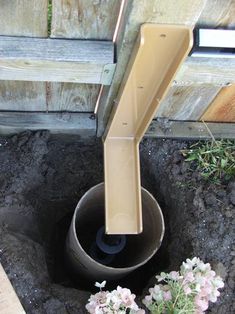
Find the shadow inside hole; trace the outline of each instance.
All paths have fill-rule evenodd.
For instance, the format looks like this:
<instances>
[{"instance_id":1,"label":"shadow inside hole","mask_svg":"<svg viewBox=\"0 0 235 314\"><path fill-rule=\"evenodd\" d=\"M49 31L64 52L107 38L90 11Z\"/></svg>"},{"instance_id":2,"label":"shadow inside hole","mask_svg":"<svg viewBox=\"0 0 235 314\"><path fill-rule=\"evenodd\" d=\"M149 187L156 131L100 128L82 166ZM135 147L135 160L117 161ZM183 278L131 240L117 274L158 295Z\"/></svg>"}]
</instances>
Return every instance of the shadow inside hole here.
<instances>
[{"instance_id":1,"label":"shadow inside hole","mask_svg":"<svg viewBox=\"0 0 235 314\"><path fill-rule=\"evenodd\" d=\"M66 238L72 218L73 214L70 212L58 221L55 227L55 236L51 247L55 248L50 252L55 256L52 256L54 263L53 269L50 269L50 273L52 281L57 284L82 290L86 290L94 293L99 290L94 286L94 282L88 279L73 273L67 265L65 255L65 244ZM167 240L167 235L165 234L161 247L153 257L144 265L123 278L118 280L108 281L105 289L115 289L118 285L129 288L134 293L140 296L143 290L154 275L164 270L166 270L169 265L169 256L166 248ZM112 266L115 267L120 266L120 264L126 263L125 248L118 258L114 261ZM81 242L85 240L85 243L92 242L95 235L87 232L85 227L83 230L83 239L79 238ZM104 223L104 217L99 217L97 226ZM131 238L136 236L128 236Z\"/></svg>"},{"instance_id":2,"label":"shadow inside hole","mask_svg":"<svg viewBox=\"0 0 235 314\"><path fill-rule=\"evenodd\" d=\"M154 251L159 240L155 233L154 226L151 221L156 217L150 217L153 219L146 219L149 214L147 211L148 215L143 214L144 225L144 229L142 233L135 235L126 235L126 243L123 249L118 253L114 257L111 261L107 266L115 268L123 268L132 267L141 263L145 260L149 258L150 254ZM104 226L105 217L104 216L104 208L99 206L92 206L83 210L81 207L78 213L77 212L76 229L77 237L84 251L90 256L91 249L96 239L97 231ZM86 215L82 213L86 213L90 213ZM80 216L83 219L79 219Z\"/></svg>"}]
</instances>

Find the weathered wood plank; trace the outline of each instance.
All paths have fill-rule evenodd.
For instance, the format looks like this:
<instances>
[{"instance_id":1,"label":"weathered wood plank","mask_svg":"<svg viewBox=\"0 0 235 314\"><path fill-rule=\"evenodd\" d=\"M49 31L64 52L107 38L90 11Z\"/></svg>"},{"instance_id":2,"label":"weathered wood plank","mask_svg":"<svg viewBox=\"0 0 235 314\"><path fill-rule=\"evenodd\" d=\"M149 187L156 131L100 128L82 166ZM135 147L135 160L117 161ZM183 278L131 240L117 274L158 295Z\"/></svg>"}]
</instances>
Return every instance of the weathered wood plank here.
<instances>
[{"instance_id":1,"label":"weathered wood plank","mask_svg":"<svg viewBox=\"0 0 235 314\"><path fill-rule=\"evenodd\" d=\"M22 36L39 37L47 37L47 0L30 0L32 1L24 0L14 0L8 1L4 0L0 0L0 35Z\"/></svg>"},{"instance_id":2,"label":"weathered wood plank","mask_svg":"<svg viewBox=\"0 0 235 314\"><path fill-rule=\"evenodd\" d=\"M234 28L235 26L235 1L233 0L207 0L207 1L206 5L198 21L198 26L204 26L216 28L223 27L230 28Z\"/></svg>"},{"instance_id":3,"label":"weathered wood plank","mask_svg":"<svg viewBox=\"0 0 235 314\"><path fill-rule=\"evenodd\" d=\"M206 121L230 122L235 122L235 84L228 87L223 88L221 91L210 105L206 112L201 116L201 120Z\"/></svg>"},{"instance_id":4,"label":"weathered wood plank","mask_svg":"<svg viewBox=\"0 0 235 314\"><path fill-rule=\"evenodd\" d=\"M91 83L101 83L101 80L104 66L113 63L113 46L112 42L104 41L89 41L49 39L6 37L0 37L0 79L11 80L53 81L68 82Z\"/></svg>"},{"instance_id":5,"label":"weathered wood plank","mask_svg":"<svg viewBox=\"0 0 235 314\"><path fill-rule=\"evenodd\" d=\"M84 83L99 84L102 82L101 77L102 79L103 66L96 64L77 64L70 62L59 62L37 61L29 61L31 60L23 61L6 61L2 62L0 59L0 79L7 80L38 81L65 82Z\"/></svg>"},{"instance_id":6,"label":"weathered wood plank","mask_svg":"<svg viewBox=\"0 0 235 314\"><path fill-rule=\"evenodd\" d=\"M47 111L46 104L46 85L43 83L23 81L0 81L0 110L25 111Z\"/></svg>"},{"instance_id":7,"label":"weathered wood plank","mask_svg":"<svg viewBox=\"0 0 235 314\"><path fill-rule=\"evenodd\" d=\"M25 130L49 130L52 134L63 133L75 134L83 136L95 136L96 132L96 121L93 114L87 113L34 113L4 112L0 112L0 134L12 134L24 131Z\"/></svg>"},{"instance_id":8,"label":"weathered wood plank","mask_svg":"<svg viewBox=\"0 0 235 314\"><path fill-rule=\"evenodd\" d=\"M8 278L1 264L0 265L0 313L3 314L25 314L25 312Z\"/></svg>"},{"instance_id":9,"label":"weathered wood plank","mask_svg":"<svg viewBox=\"0 0 235 314\"><path fill-rule=\"evenodd\" d=\"M113 63L113 43L109 41L73 40L59 39L24 38L14 37L0 36L0 59L15 60L15 59L26 60L56 61L71 62L75 62L95 64L106 64Z\"/></svg>"},{"instance_id":10,"label":"weathered wood plank","mask_svg":"<svg viewBox=\"0 0 235 314\"><path fill-rule=\"evenodd\" d=\"M108 40L112 39L121 2L120 0L103 0L99 1L83 0L71 0L67 1L59 0L53 0L52 5L52 22L51 37L89 39L103 39Z\"/></svg>"},{"instance_id":11,"label":"weathered wood plank","mask_svg":"<svg viewBox=\"0 0 235 314\"><path fill-rule=\"evenodd\" d=\"M219 139L228 138L235 139L235 123L204 123L200 122L178 121L173 121L162 119L164 120L153 120L148 130L145 135L145 137L164 138L174 138L197 139L211 139L210 132L213 134L214 138Z\"/></svg>"},{"instance_id":12,"label":"weathered wood plank","mask_svg":"<svg viewBox=\"0 0 235 314\"><path fill-rule=\"evenodd\" d=\"M146 10L145 15L145 22L157 23L164 24L178 24L187 25L193 27L197 22L206 4L207 0L180 0L176 1L168 0L157 0L153 1L145 0L140 2ZM136 8L141 15L141 7L140 5Z\"/></svg>"},{"instance_id":13,"label":"weathered wood plank","mask_svg":"<svg viewBox=\"0 0 235 314\"><path fill-rule=\"evenodd\" d=\"M47 0L43 0L39 1L35 0L27 1L29 0L12 0L10 1L0 0L0 35L19 36L42 37L47 37ZM25 82L15 81L17 78L13 76L11 81L0 81L0 89L1 93L0 98L0 110L44 110L46 105L45 99L46 97L46 90L45 83L37 82L31 83L31 82ZM26 78L26 81L30 81L30 78Z\"/></svg>"},{"instance_id":14,"label":"weathered wood plank","mask_svg":"<svg viewBox=\"0 0 235 314\"><path fill-rule=\"evenodd\" d=\"M88 112L94 112L94 109L97 98L97 94L99 90L99 85L89 84L83 84L83 85L71 83L47 83L51 85L49 87L50 93L48 96L48 111L57 111Z\"/></svg>"},{"instance_id":15,"label":"weathered wood plank","mask_svg":"<svg viewBox=\"0 0 235 314\"><path fill-rule=\"evenodd\" d=\"M68 38L112 40L119 11L121 0L104 0L100 1L86 0L78 0L80 1L72 0L67 1L59 0L53 0L51 36L53 38ZM97 85L86 87L88 86L76 84L77 85L64 84L62 86L59 83L50 85L50 92L53 96L60 90L60 96L62 100L76 99L77 104L73 108L79 111L84 111L86 108L89 112L91 107L94 109L99 93L99 88ZM54 110L54 108L67 106L68 102L66 101L62 103L58 98L52 96L50 110ZM90 89L90 94L86 92ZM85 107L83 103L87 104Z\"/></svg>"},{"instance_id":16,"label":"weathered wood plank","mask_svg":"<svg viewBox=\"0 0 235 314\"><path fill-rule=\"evenodd\" d=\"M140 1L136 0L126 1L126 7L122 22L119 30L119 34L117 38L117 52L118 62L112 84L109 90L106 88L101 99L98 114L98 134L100 137L103 133L105 128L116 97L128 63L130 55L140 28L140 24L147 22L173 24L183 24L192 27L198 19L204 7L206 0L201 0L197 1L191 0L180 0L176 1L168 0L146 0Z\"/></svg>"},{"instance_id":17,"label":"weathered wood plank","mask_svg":"<svg viewBox=\"0 0 235 314\"><path fill-rule=\"evenodd\" d=\"M175 80L175 84L181 86L196 84L211 84L219 86L225 86L226 84L235 83L235 59L215 58L206 58L192 57L188 57L184 63L176 76Z\"/></svg>"},{"instance_id":18,"label":"weathered wood plank","mask_svg":"<svg viewBox=\"0 0 235 314\"><path fill-rule=\"evenodd\" d=\"M169 119L176 120L192 120L196 121L200 118L203 113L220 90L220 87L206 84L197 86L197 85L178 87L180 86L173 86L170 90L166 97L160 105L156 117L165 117Z\"/></svg>"}]
</instances>

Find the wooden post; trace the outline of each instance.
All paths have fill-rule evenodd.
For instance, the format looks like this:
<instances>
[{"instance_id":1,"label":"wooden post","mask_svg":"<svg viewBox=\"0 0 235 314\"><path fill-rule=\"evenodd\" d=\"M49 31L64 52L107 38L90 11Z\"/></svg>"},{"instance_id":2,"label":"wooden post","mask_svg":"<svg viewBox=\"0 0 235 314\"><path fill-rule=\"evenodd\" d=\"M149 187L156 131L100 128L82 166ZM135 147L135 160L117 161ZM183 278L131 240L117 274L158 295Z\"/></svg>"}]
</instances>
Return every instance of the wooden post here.
<instances>
[{"instance_id":1,"label":"wooden post","mask_svg":"<svg viewBox=\"0 0 235 314\"><path fill-rule=\"evenodd\" d=\"M214 100L210 105L203 115L201 116L200 120L206 121L217 122L215 121L222 122L235 122L235 84L232 85L227 87L224 87Z\"/></svg>"},{"instance_id":2,"label":"wooden post","mask_svg":"<svg viewBox=\"0 0 235 314\"><path fill-rule=\"evenodd\" d=\"M9 280L1 264L0 265L0 313L3 314L26 314Z\"/></svg>"}]
</instances>

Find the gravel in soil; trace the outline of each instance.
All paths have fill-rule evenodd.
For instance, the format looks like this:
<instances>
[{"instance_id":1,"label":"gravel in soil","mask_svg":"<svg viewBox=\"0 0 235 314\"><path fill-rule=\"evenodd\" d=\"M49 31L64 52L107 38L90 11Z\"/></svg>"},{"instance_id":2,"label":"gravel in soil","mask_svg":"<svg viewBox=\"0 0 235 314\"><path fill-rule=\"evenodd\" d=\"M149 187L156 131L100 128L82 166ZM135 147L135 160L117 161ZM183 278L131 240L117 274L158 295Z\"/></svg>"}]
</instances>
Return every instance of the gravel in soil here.
<instances>
[{"instance_id":1,"label":"gravel in soil","mask_svg":"<svg viewBox=\"0 0 235 314\"><path fill-rule=\"evenodd\" d=\"M100 140L95 138L81 138L69 136L52 137L46 130L36 132L26 132L9 137L0 137L0 259L27 313L86 313L84 306L92 289L92 283L87 283L80 280L73 281L66 272L63 262L63 243L74 209L81 196L91 187L103 181L103 167L102 144ZM234 292L235 260L234 228L235 220L235 179L220 186L206 183L197 172L189 170L190 164L185 162L180 152L183 148L188 147L189 143L181 141L146 139L141 143L141 163L142 185L156 197L163 211L166 227L166 234L161 248L149 263L119 283L130 287L135 293L140 295L144 286L153 284L153 274L162 270L177 270L182 262L188 257L198 256L204 261L211 263L213 268L225 279L225 285L218 302L210 307L207 313L235 313ZM114 286L117 283L110 283L110 287Z\"/></svg>"}]
</instances>

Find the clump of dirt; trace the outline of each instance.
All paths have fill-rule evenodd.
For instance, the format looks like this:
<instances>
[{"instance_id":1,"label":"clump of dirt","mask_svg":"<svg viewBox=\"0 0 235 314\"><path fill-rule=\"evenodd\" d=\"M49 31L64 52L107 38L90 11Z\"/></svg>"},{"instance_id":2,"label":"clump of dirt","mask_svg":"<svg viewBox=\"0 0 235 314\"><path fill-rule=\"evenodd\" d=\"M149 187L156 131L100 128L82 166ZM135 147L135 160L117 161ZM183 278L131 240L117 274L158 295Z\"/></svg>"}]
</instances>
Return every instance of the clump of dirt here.
<instances>
[{"instance_id":1,"label":"clump of dirt","mask_svg":"<svg viewBox=\"0 0 235 314\"><path fill-rule=\"evenodd\" d=\"M27 313L86 313L84 306L90 294L87 290L92 291L93 283L84 282L79 279L74 281L66 271L63 261L63 250L65 237L74 209L81 196L91 187L103 181L103 167L102 144L100 140L95 138L80 138L72 136L52 137L46 130L36 132L26 132L10 137L0 137L0 259ZM142 290L154 273L163 270L177 270L182 261L189 257L197 256L206 261L211 263L213 267L227 282L218 302L210 308L209 313L235 313L233 300L235 265L234 229L235 197L235 180L221 186L208 184L200 178L200 173L189 171L189 163L185 163L179 150L188 146L188 143L180 141L145 139L141 145L142 185L155 195L162 208L166 225L166 234L161 248L150 262L136 272L119 282L121 285L130 287L134 292L140 295ZM118 283L114 282L108 287L113 287Z\"/></svg>"}]
</instances>

